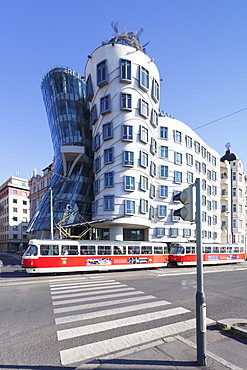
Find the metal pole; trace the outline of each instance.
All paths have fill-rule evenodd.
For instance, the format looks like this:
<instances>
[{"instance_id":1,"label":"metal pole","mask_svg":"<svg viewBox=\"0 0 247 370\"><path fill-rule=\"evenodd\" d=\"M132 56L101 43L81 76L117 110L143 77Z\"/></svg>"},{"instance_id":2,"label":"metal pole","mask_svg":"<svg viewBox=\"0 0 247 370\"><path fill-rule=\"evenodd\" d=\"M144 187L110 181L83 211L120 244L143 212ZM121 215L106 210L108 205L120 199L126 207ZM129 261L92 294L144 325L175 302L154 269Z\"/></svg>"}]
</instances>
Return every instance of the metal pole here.
<instances>
[{"instance_id":1,"label":"metal pole","mask_svg":"<svg viewBox=\"0 0 247 370\"><path fill-rule=\"evenodd\" d=\"M202 234L201 223L202 219L201 207L202 203L201 190L201 179L197 177L196 182L196 219L197 241L197 281L196 304L196 322L197 344L197 364L200 366L206 366L206 306L205 297L203 289L203 267L202 244Z\"/></svg>"},{"instance_id":2,"label":"metal pole","mask_svg":"<svg viewBox=\"0 0 247 370\"><path fill-rule=\"evenodd\" d=\"M49 188L50 192L50 230L51 240L53 240L53 203L52 192L52 188Z\"/></svg>"}]
</instances>

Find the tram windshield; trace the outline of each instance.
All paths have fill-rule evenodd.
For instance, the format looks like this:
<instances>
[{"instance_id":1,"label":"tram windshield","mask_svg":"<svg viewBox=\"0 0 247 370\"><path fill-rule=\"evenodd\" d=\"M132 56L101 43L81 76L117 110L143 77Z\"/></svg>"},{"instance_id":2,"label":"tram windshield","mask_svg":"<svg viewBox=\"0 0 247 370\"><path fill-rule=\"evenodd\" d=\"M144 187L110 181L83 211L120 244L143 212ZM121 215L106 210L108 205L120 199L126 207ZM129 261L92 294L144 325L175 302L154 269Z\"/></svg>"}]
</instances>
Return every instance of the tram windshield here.
<instances>
[{"instance_id":1,"label":"tram windshield","mask_svg":"<svg viewBox=\"0 0 247 370\"><path fill-rule=\"evenodd\" d=\"M24 254L26 256L37 256L38 252L38 249L36 245L32 245L31 243L28 248Z\"/></svg>"},{"instance_id":2,"label":"tram windshield","mask_svg":"<svg viewBox=\"0 0 247 370\"><path fill-rule=\"evenodd\" d=\"M183 246L171 246L170 253L171 254L184 254L185 252L185 250Z\"/></svg>"}]
</instances>

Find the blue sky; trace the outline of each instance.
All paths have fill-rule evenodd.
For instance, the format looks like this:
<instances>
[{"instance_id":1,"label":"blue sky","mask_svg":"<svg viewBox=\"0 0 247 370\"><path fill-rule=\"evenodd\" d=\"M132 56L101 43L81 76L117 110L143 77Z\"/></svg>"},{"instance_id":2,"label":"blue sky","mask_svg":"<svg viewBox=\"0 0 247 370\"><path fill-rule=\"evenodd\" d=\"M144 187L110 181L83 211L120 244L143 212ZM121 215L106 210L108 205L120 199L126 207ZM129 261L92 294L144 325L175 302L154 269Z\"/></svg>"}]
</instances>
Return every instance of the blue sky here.
<instances>
[{"instance_id":1,"label":"blue sky","mask_svg":"<svg viewBox=\"0 0 247 370\"><path fill-rule=\"evenodd\" d=\"M0 102L1 143L0 150L0 184L18 171L20 177L29 178L34 168L41 174L44 167L51 163L53 156L53 150L45 111L40 88L40 82L48 69L57 65L67 66L83 74L87 56L104 41L109 40L114 33L110 23L118 21L120 31L124 31L124 21L129 32L143 27L144 31L140 38L142 45L150 41L146 48L147 54L154 59L162 79L160 108L193 128L203 140L222 155L225 151L225 143L231 142L231 150L242 160L247 173L247 153L246 149L247 123L247 0L152 0L126 0L120 3L113 0L1 0L0 5L0 45L1 49L0 68ZM215 120L219 120L202 128L197 128Z\"/></svg>"}]
</instances>

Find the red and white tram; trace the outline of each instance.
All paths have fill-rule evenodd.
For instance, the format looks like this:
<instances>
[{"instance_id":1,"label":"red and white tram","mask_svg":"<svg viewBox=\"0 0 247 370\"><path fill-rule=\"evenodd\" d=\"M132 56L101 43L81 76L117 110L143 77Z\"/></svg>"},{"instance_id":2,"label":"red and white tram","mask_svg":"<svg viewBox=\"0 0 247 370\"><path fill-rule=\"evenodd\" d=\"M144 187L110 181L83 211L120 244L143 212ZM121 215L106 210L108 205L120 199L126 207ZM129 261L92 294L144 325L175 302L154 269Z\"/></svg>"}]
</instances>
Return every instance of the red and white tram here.
<instances>
[{"instance_id":1,"label":"red and white tram","mask_svg":"<svg viewBox=\"0 0 247 370\"><path fill-rule=\"evenodd\" d=\"M54 273L69 272L88 271L111 270L164 267L168 265L168 249L166 243L136 242L120 242L108 241L64 240L38 240L34 239L29 241L29 246L22 258L22 267L29 273Z\"/></svg>"},{"instance_id":2,"label":"red and white tram","mask_svg":"<svg viewBox=\"0 0 247 370\"><path fill-rule=\"evenodd\" d=\"M220 264L237 263L245 261L245 252L244 245L234 244L202 244L203 264ZM169 262L172 265L182 266L191 265L196 265L197 261L196 248L196 243L173 243L170 245Z\"/></svg>"}]
</instances>

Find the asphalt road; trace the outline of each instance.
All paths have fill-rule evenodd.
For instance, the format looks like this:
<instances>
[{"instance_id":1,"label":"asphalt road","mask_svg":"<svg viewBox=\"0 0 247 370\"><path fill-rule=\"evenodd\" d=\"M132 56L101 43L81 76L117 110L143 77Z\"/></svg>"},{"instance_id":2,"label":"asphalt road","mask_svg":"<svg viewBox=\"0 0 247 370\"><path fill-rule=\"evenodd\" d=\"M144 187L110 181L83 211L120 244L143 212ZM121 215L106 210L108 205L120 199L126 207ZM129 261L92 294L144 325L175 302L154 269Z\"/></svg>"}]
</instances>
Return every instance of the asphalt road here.
<instances>
[{"instance_id":1,"label":"asphalt road","mask_svg":"<svg viewBox=\"0 0 247 370\"><path fill-rule=\"evenodd\" d=\"M167 331L168 326L174 324L179 332L182 324L195 318L196 268L167 268L151 270L99 273L38 276L29 275L22 271L17 258L9 255L10 261L5 259L0 278L1 307L0 312L1 321L0 330L1 337L0 346L0 369L51 370L62 369L61 362L69 370L97 356L97 351L105 351L104 345L111 344L116 351L122 346L126 345L126 337L129 346L139 340L138 333L144 333L148 336L155 328L155 335L162 335L162 329ZM207 307L207 317L213 321L232 317L247 318L247 304L246 283L247 261L240 265L208 266L204 268L204 282ZM190 339L195 336L195 330L188 326L188 329L179 334ZM75 347L80 347L79 357L76 357ZM15 265L6 263L12 261Z\"/></svg>"}]
</instances>

